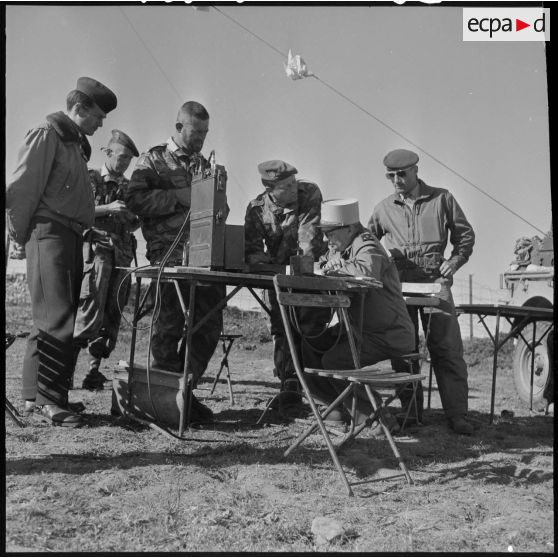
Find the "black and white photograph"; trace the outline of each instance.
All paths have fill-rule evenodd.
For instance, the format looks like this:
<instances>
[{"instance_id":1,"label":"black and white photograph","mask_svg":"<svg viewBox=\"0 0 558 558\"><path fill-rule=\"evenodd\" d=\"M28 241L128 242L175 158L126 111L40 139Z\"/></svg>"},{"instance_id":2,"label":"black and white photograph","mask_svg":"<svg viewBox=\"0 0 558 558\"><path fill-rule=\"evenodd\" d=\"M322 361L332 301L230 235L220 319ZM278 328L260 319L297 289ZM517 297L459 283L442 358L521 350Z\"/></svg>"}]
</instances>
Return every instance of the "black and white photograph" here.
<instances>
[{"instance_id":1,"label":"black and white photograph","mask_svg":"<svg viewBox=\"0 0 558 558\"><path fill-rule=\"evenodd\" d=\"M5 3L5 27L5 554L12 555L66 554L265 555L554 554L554 273L551 171L550 6L545 2L163 2Z\"/></svg>"}]
</instances>

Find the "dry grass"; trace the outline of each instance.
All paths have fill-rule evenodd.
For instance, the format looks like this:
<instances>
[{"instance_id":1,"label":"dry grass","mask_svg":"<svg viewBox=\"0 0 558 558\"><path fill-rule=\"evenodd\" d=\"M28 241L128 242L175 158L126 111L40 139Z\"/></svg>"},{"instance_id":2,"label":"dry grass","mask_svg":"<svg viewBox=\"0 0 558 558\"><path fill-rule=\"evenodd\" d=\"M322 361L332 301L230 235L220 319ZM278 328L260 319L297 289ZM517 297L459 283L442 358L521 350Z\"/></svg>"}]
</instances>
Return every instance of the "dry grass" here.
<instances>
[{"instance_id":1,"label":"dry grass","mask_svg":"<svg viewBox=\"0 0 558 558\"><path fill-rule=\"evenodd\" d=\"M147 427L110 415L111 392L72 391L71 399L85 402L87 426L76 430L49 427L31 422L23 429L6 422L6 552L44 552L123 552L216 553L319 552L346 553L486 552L553 553L553 421L547 417L531 415L515 393L509 364L510 350L499 362L495 424L488 426L491 360L485 339L468 344L471 414L484 422L480 431L471 438L452 435L447 429L436 389L424 426L396 439L415 481L410 487L400 479L388 479L397 471L386 441L363 436L344 451L341 459L351 479L364 482L356 487L356 498L347 498L320 436L314 436L289 459L281 455L300 426L278 420L273 414L265 427L253 426L268 399L276 392L277 384L272 374L271 346L264 322L258 316L231 309L226 318L229 330L240 329L245 337L235 344L230 360L237 404L229 406L227 386L220 382L213 395L208 394L222 354L219 348L197 393L216 412L215 428L186 432L186 441L173 441ZM27 329L29 322L25 292L8 284L7 330L13 332ZM19 407L20 372L25 342L19 338L6 354L6 392ZM318 546L310 528L316 516L336 517L344 526L346 535L332 543ZM124 328L122 340L106 365L105 374L110 375L119 359L128 359L129 328ZM86 371L86 357L81 355L75 384L79 386ZM499 417L502 409L515 411L513 420ZM141 333L139 345L145 350L145 332Z\"/></svg>"}]
</instances>

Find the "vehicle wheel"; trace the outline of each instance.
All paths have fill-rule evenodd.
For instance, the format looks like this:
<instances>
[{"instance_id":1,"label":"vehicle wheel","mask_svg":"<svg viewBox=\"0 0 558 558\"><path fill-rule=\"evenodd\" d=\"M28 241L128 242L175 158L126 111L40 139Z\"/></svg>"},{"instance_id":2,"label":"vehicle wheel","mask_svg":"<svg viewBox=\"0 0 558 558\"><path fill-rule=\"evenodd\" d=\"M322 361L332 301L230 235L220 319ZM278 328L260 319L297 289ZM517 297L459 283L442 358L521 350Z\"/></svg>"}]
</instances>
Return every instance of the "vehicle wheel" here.
<instances>
[{"instance_id":1,"label":"vehicle wheel","mask_svg":"<svg viewBox=\"0 0 558 558\"><path fill-rule=\"evenodd\" d=\"M545 389L551 378L552 374L549 343L549 335L535 349L533 385L533 409L545 408L547 402L545 398ZM521 337L519 337L517 343L514 355L514 382L520 398L529 405L530 399L531 357L531 352ZM525 339L532 341L532 326L527 326L522 333ZM546 326L546 322L542 322L537 325L537 332L543 331Z\"/></svg>"}]
</instances>

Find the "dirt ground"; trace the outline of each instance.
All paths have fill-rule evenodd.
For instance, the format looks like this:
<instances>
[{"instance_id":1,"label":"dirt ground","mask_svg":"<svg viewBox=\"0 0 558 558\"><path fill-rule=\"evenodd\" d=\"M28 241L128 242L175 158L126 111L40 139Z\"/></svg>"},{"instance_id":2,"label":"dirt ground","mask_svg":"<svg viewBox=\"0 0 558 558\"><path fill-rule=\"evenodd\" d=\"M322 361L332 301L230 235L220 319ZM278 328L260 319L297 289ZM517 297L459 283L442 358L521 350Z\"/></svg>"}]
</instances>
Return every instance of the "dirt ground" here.
<instances>
[{"instance_id":1,"label":"dirt ground","mask_svg":"<svg viewBox=\"0 0 558 558\"><path fill-rule=\"evenodd\" d=\"M29 418L22 429L6 418L6 553L54 552L59 553L155 552L184 553L283 553L316 552L341 553L554 553L553 442L553 417L532 415L514 391L509 350L503 354L498 372L495 423L489 426L491 366L489 341L466 342L470 381L470 413L483 424L473 437L457 436L448 431L434 382L431 409L425 411L425 424L395 437L415 483L408 486L400 476L386 439L376 439L365 433L342 452L341 461L355 487L355 497L348 498L320 435L313 435L294 455L284 458L283 453L305 422L283 420L275 411L268 414L260 426L254 425L279 386L272 372L272 345L261 318L253 313L227 312L227 331L245 335L235 343L229 359L235 403L231 406L224 373L213 394L209 393L222 356L220 346L196 394L216 413L216 425L185 432L183 440L174 440L145 425L110 414L112 389L96 392L74 389L69 400L84 402L87 425L79 429L52 428ZM21 410L19 391L25 339L18 339L6 352L6 395ZM7 332L28 331L29 321L24 288L9 284L6 314ZM129 358L130 327L124 326L120 344L102 370L110 379L118 362ZM313 521L321 516L339 522L339 535L327 543L312 530ZM81 354L75 384L79 388L87 368L86 355ZM145 359L146 332L139 333L138 359Z\"/></svg>"}]
</instances>

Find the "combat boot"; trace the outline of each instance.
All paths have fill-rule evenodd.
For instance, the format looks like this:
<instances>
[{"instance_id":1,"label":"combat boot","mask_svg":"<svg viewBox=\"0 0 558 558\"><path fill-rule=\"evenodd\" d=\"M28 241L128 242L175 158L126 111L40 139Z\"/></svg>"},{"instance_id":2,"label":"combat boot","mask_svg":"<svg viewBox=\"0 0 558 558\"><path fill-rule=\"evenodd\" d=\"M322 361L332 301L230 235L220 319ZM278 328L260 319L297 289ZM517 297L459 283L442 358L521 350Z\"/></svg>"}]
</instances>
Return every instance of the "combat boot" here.
<instances>
[{"instance_id":1,"label":"combat boot","mask_svg":"<svg viewBox=\"0 0 558 558\"><path fill-rule=\"evenodd\" d=\"M104 383L108 381L108 380L99 370L101 359L93 357L90 361L89 366L89 371L82 383L82 388L92 391L103 390L104 388Z\"/></svg>"}]
</instances>

